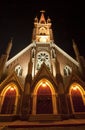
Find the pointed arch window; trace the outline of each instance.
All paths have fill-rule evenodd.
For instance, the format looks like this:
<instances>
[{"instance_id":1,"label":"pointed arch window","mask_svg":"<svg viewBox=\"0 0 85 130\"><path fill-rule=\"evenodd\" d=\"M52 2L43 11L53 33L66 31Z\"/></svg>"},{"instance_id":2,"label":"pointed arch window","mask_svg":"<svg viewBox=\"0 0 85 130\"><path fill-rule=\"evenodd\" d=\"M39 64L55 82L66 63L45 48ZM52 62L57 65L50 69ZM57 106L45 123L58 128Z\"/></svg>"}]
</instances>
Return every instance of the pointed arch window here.
<instances>
[{"instance_id":1,"label":"pointed arch window","mask_svg":"<svg viewBox=\"0 0 85 130\"><path fill-rule=\"evenodd\" d=\"M15 71L17 75L18 76L22 76L23 69L22 68L20 65L18 65L15 67Z\"/></svg>"},{"instance_id":2,"label":"pointed arch window","mask_svg":"<svg viewBox=\"0 0 85 130\"><path fill-rule=\"evenodd\" d=\"M70 66L66 65L64 68L64 74L65 76L69 76L72 72L72 68Z\"/></svg>"}]
</instances>

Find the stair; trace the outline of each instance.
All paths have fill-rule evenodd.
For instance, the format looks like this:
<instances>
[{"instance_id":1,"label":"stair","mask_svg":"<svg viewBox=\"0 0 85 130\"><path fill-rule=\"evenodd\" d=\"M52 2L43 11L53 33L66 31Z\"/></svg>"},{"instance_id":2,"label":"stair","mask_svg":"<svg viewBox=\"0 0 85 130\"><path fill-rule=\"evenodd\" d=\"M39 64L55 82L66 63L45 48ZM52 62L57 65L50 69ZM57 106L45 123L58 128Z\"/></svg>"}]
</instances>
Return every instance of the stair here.
<instances>
[{"instance_id":1,"label":"stair","mask_svg":"<svg viewBox=\"0 0 85 130\"><path fill-rule=\"evenodd\" d=\"M8 122L12 121L17 120L18 117L19 119L18 115L8 114L0 114L0 122Z\"/></svg>"},{"instance_id":2,"label":"stair","mask_svg":"<svg viewBox=\"0 0 85 130\"><path fill-rule=\"evenodd\" d=\"M35 115L30 115L28 121L58 121L62 120L61 117L61 115L57 115L49 114L37 114Z\"/></svg>"}]
</instances>

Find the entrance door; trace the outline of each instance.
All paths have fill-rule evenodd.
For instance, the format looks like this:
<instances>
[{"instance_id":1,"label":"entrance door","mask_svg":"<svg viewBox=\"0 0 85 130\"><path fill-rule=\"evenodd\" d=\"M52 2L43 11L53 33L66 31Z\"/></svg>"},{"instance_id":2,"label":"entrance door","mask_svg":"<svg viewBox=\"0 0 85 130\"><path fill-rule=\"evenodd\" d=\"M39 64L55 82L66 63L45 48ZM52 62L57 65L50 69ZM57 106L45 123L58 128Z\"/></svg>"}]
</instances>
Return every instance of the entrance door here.
<instances>
[{"instance_id":1,"label":"entrance door","mask_svg":"<svg viewBox=\"0 0 85 130\"><path fill-rule=\"evenodd\" d=\"M13 88L9 88L6 93L4 99L1 111L2 114L13 114L14 109L15 105L16 94L16 90Z\"/></svg>"},{"instance_id":2,"label":"entrance door","mask_svg":"<svg viewBox=\"0 0 85 130\"><path fill-rule=\"evenodd\" d=\"M42 85L38 88L37 95L37 109L36 113L39 114L49 114L53 113L52 100L52 96L50 88L47 84L44 84L44 86Z\"/></svg>"},{"instance_id":3,"label":"entrance door","mask_svg":"<svg viewBox=\"0 0 85 130\"><path fill-rule=\"evenodd\" d=\"M82 95L79 89L78 90L78 86L76 89L76 86L74 90L73 88L71 91L72 100L75 113L76 112L85 112L85 107L82 97Z\"/></svg>"}]
</instances>

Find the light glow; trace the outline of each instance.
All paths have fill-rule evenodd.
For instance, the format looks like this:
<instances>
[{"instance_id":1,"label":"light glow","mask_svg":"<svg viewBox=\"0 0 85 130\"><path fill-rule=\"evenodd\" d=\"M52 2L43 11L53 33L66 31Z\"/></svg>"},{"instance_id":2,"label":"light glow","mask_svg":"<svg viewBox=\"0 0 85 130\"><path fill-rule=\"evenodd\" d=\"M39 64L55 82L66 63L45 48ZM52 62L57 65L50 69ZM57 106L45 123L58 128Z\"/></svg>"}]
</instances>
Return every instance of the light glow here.
<instances>
[{"instance_id":1,"label":"light glow","mask_svg":"<svg viewBox=\"0 0 85 130\"><path fill-rule=\"evenodd\" d=\"M10 90L13 91L14 91L14 87L11 87Z\"/></svg>"},{"instance_id":2,"label":"light glow","mask_svg":"<svg viewBox=\"0 0 85 130\"><path fill-rule=\"evenodd\" d=\"M41 42L46 43L46 36L41 36L40 41Z\"/></svg>"},{"instance_id":3,"label":"light glow","mask_svg":"<svg viewBox=\"0 0 85 130\"><path fill-rule=\"evenodd\" d=\"M45 82L43 82L42 85L42 87L46 87L47 86Z\"/></svg>"},{"instance_id":4,"label":"light glow","mask_svg":"<svg viewBox=\"0 0 85 130\"><path fill-rule=\"evenodd\" d=\"M78 88L78 86L74 86L74 87L71 88L76 91Z\"/></svg>"}]
</instances>

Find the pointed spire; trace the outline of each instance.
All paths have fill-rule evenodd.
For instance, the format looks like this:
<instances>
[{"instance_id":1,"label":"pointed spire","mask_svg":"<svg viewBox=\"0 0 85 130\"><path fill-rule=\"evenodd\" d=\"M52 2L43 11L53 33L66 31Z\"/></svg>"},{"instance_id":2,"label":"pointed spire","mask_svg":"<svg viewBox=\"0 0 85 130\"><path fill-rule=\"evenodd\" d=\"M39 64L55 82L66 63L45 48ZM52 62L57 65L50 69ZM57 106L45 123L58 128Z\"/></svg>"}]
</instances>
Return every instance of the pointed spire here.
<instances>
[{"instance_id":1,"label":"pointed spire","mask_svg":"<svg viewBox=\"0 0 85 130\"><path fill-rule=\"evenodd\" d=\"M80 56L79 51L77 45L73 39L72 39L74 52L75 52L76 58L78 58L79 54Z\"/></svg>"},{"instance_id":2,"label":"pointed spire","mask_svg":"<svg viewBox=\"0 0 85 130\"><path fill-rule=\"evenodd\" d=\"M51 20L48 16L47 23L51 23Z\"/></svg>"},{"instance_id":3,"label":"pointed spire","mask_svg":"<svg viewBox=\"0 0 85 130\"><path fill-rule=\"evenodd\" d=\"M44 16L44 12L46 11L43 10L39 12L41 12L41 15L39 23L44 23L45 25L46 21Z\"/></svg>"},{"instance_id":4,"label":"pointed spire","mask_svg":"<svg viewBox=\"0 0 85 130\"><path fill-rule=\"evenodd\" d=\"M12 47L12 38L11 38L8 43L6 50L5 54L6 53L8 55L9 55Z\"/></svg>"},{"instance_id":5,"label":"pointed spire","mask_svg":"<svg viewBox=\"0 0 85 130\"><path fill-rule=\"evenodd\" d=\"M37 15L34 20L35 23L38 23L38 20Z\"/></svg>"}]
</instances>

